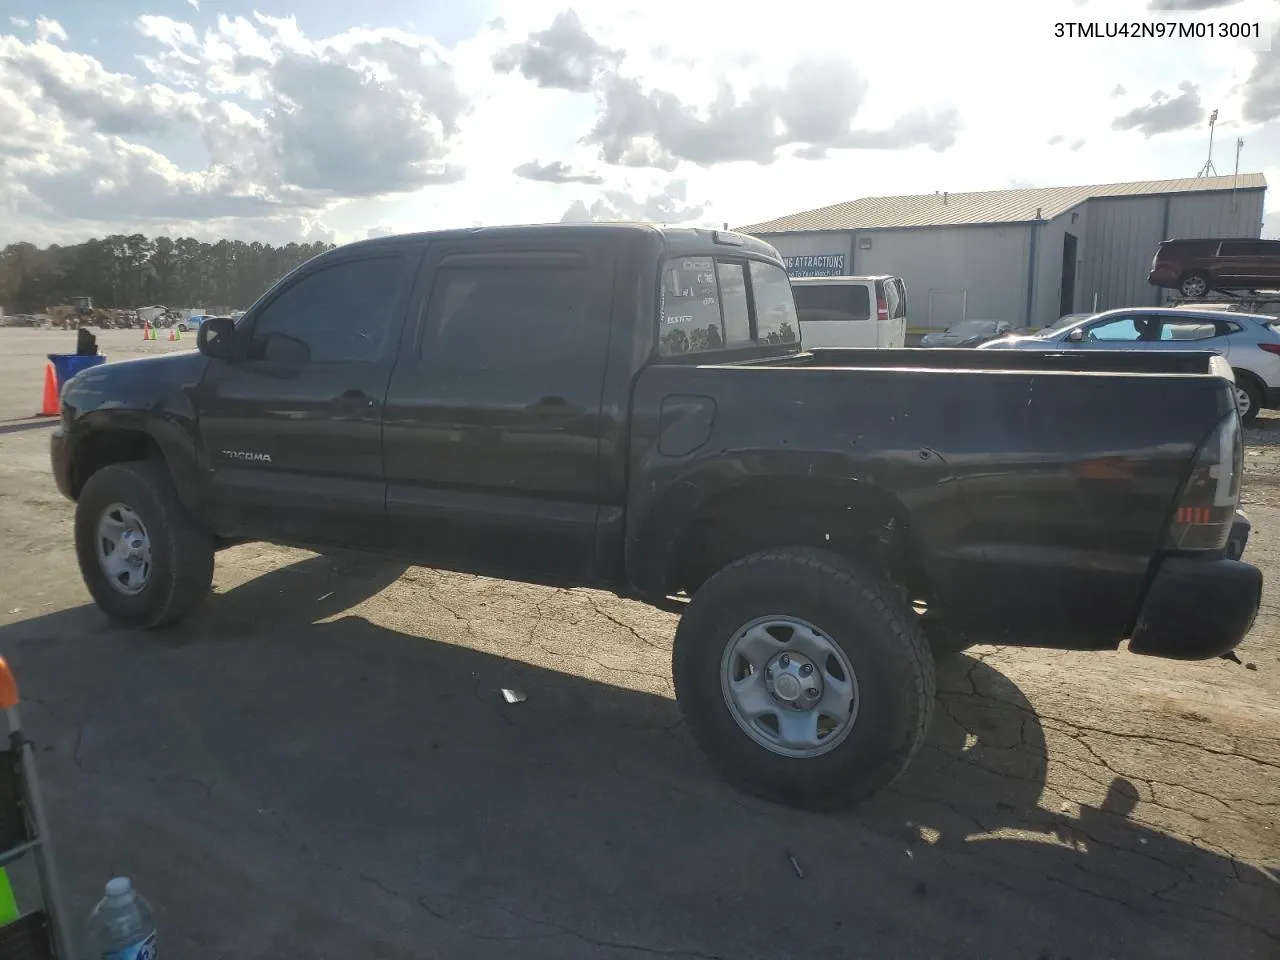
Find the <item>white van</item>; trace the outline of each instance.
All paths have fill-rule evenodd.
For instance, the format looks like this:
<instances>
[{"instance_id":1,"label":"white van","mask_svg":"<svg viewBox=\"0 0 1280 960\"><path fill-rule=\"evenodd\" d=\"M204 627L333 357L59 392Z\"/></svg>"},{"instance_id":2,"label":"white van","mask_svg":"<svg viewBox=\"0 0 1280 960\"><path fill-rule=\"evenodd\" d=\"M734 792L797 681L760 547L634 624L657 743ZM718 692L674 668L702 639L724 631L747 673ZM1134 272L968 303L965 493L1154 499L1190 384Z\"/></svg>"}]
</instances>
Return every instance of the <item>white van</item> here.
<instances>
[{"instance_id":1,"label":"white van","mask_svg":"<svg viewBox=\"0 0 1280 960\"><path fill-rule=\"evenodd\" d=\"M802 347L865 347L904 348L907 323L907 295L905 282L898 276L875 276L871 277L822 277L792 278L791 283L801 331Z\"/></svg>"}]
</instances>

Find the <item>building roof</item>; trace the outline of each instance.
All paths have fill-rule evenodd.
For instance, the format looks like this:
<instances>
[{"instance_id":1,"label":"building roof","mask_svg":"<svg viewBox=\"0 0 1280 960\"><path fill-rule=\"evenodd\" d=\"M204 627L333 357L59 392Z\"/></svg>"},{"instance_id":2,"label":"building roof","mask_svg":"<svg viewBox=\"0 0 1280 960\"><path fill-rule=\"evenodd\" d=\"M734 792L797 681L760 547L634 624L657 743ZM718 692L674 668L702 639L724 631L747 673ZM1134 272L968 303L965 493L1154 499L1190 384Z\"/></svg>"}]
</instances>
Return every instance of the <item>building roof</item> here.
<instances>
[{"instance_id":1,"label":"building roof","mask_svg":"<svg viewBox=\"0 0 1280 960\"><path fill-rule=\"evenodd\" d=\"M1102 198L1212 192L1267 188L1262 173L1241 174L1237 176L1201 177L1080 186L1019 189L980 192L863 198L736 228L740 232L756 234L821 231L832 231L1028 222L1039 218L1050 220L1092 198Z\"/></svg>"}]
</instances>

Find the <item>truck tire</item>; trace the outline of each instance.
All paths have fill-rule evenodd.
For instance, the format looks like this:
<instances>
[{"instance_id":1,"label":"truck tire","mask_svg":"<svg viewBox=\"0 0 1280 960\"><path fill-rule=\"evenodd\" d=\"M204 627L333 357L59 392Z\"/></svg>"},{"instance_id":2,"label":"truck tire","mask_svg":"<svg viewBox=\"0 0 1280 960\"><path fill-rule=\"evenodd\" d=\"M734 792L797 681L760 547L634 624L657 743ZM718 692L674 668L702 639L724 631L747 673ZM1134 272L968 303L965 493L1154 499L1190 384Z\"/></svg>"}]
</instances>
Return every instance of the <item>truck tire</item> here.
<instances>
[{"instance_id":1,"label":"truck tire","mask_svg":"<svg viewBox=\"0 0 1280 960\"><path fill-rule=\"evenodd\" d=\"M930 723L935 697L934 663L917 618L890 584L839 555L807 547L764 551L736 561L710 578L695 594L677 629L672 656L676 696L693 739L729 780L749 792L784 805L831 810L863 801L885 788L901 774L921 746Z\"/></svg>"},{"instance_id":2,"label":"truck tire","mask_svg":"<svg viewBox=\"0 0 1280 960\"><path fill-rule=\"evenodd\" d=\"M78 500L75 519L75 545L82 576L97 605L112 620L124 626L149 629L173 623L189 612L206 596L212 583L215 541L209 532L199 527L182 506L167 470L158 463L135 461L106 466L88 478Z\"/></svg>"}]
</instances>

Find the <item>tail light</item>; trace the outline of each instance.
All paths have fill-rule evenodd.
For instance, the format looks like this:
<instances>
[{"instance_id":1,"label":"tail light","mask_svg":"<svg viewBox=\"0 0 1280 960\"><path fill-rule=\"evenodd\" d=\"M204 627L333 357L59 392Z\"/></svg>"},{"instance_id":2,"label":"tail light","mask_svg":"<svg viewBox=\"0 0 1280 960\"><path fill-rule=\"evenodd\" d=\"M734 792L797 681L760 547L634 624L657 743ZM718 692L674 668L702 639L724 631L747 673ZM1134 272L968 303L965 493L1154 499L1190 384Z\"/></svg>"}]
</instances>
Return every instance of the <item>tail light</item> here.
<instances>
[{"instance_id":1,"label":"tail light","mask_svg":"<svg viewBox=\"0 0 1280 960\"><path fill-rule=\"evenodd\" d=\"M880 296L876 299L877 317L877 321L887 321L889 317L887 302L886 297Z\"/></svg>"},{"instance_id":2,"label":"tail light","mask_svg":"<svg viewBox=\"0 0 1280 960\"><path fill-rule=\"evenodd\" d=\"M1280 355L1280 343L1263 343L1261 342L1257 344L1259 348L1266 352L1277 355Z\"/></svg>"},{"instance_id":3,"label":"tail light","mask_svg":"<svg viewBox=\"0 0 1280 960\"><path fill-rule=\"evenodd\" d=\"M1243 468L1243 437L1238 415L1233 411L1224 418L1197 451L1190 475L1185 484L1171 523L1165 545L1167 549L1183 551L1220 551L1226 547L1238 502Z\"/></svg>"}]
</instances>

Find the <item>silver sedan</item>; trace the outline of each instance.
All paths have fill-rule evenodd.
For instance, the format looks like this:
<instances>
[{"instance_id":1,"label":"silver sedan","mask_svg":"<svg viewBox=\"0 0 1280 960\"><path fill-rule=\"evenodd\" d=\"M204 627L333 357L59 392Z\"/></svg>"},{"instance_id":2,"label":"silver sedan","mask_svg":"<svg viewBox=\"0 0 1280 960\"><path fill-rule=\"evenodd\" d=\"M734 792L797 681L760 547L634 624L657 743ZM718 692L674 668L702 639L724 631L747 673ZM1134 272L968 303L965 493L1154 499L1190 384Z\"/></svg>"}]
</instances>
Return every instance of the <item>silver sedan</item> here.
<instances>
[{"instance_id":1,"label":"silver sedan","mask_svg":"<svg viewBox=\"0 0 1280 960\"><path fill-rule=\"evenodd\" d=\"M978 349L1100 349L1209 350L1223 355L1235 373L1237 402L1242 420L1251 422L1261 409L1280 409L1280 333L1272 325L1280 323L1275 316L1153 307L1114 309L1060 328L1042 331L1035 336L1011 337L982 344Z\"/></svg>"}]
</instances>

